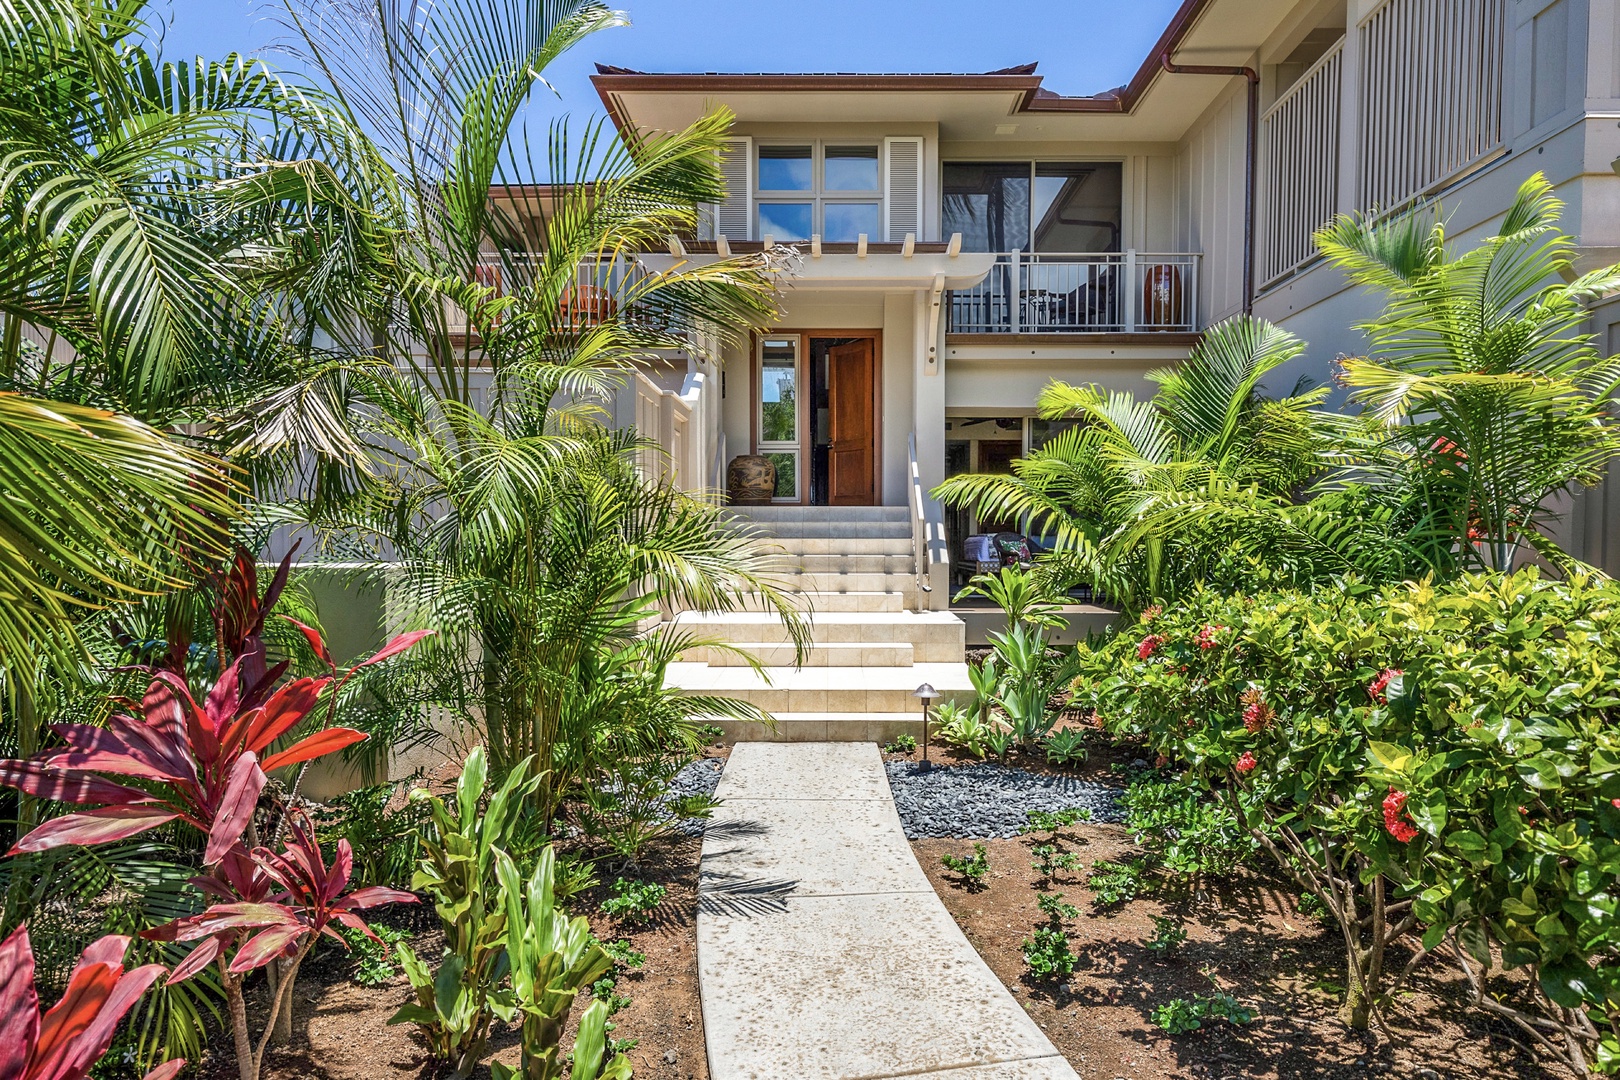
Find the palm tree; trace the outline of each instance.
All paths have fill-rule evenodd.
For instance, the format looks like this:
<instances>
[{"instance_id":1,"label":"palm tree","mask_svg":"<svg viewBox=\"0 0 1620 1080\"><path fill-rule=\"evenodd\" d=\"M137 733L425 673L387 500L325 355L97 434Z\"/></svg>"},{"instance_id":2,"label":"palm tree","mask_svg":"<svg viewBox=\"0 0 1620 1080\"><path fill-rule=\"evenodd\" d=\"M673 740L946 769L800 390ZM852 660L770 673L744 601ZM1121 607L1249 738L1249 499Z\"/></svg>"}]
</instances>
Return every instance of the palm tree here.
<instances>
[{"instance_id":1,"label":"palm tree","mask_svg":"<svg viewBox=\"0 0 1620 1080\"><path fill-rule=\"evenodd\" d=\"M615 755L638 753L658 738L682 738L697 714L738 712L735 703L681 698L663 686L662 668L690 641L651 625L669 604L725 610L753 592L774 603L802 637L796 614L774 583L772 553L713 506L637 469L653 448L632 434L606 430L604 404L644 361L676 350L718 353L718 343L768 320L775 310L779 258L773 253L649 271L639 257L695 230L699 206L724 199L718 162L731 117L715 112L682 131L645 133L621 143L593 125L576 146L558 124L538 157L514 119L553 58L587 34L624 21L599 3L453 0L430 7L378 0L367 6L295 3L287 10L309 63L324 74L345 121L344 142L309 148L325 156L273 163L249 179L261 200L317 177L333 192L365 189L343 220L363 282L321 326L335 342L302 381L279 390L232 426L236 448L276 462L299 484L281 519L315 523L325 550L369 561L388 589L392 622L440 629L435 663L460 672L456 710L474 718L497 766L534 754L552 771L538 800L547 817ZM674 727L647 717L683 717Z\"/></svg>"},{"instance_id":2,"label":"palm tree","mask_svg":"<svg viewBox=\"0 0 1620 1080\"><path fill-rule=\"evenodd\" d=\"M1148 373L1159 389L1152 399L1138 402L1131 394L1053 382L1037 402L1042 417L1078 421L1025 458L1015 461L1011 475L963 475L947 479L935 493L947 502L973 508L980 516L1014 521L1026 532L1048 538L1056 547L1043 569L1061 583L1085 580L1130 606L1161 600L1215 570L1227 554L1221 543L1166 527L1166 511L1215 490L1245 492L1260 500L1282 502L1328 465L1336 420L1319 410L1326 388L1302 389L1276 400L1261 394L1262 378L1304 351L1299 339L1261 320L1240 316L1208 330L1183 366Z\"/></svg>"},{"instance_id":3,"label":"palm tree","mask_svg":"<svg viewBox=\"0 0 1620 1080\"><path fill-rule=\"evenodd\" d=\"M1620 357L1602 358L1584 329L1589 301L1620 289L1620 265L1574 277L1575 243L1557 229L1562 204L1539 172L1522 184L1496 235L1458 255L1451 254L1437 209L1421 207L1392 217L1342 216L1316 234L1319 247L1354 282L1382 292L1388 300L1379 317L1359 327L1369 336L1373 356L1344 360L1341 378L1367 413L1373 438L1365 470L1400 492L1426 526L1438 559L1464 569L1509 570L1525 546L1559 563L1568 559L1545 534L1556 515L1554 500L1580 486L1597 484L1620 449L1620 431L1608 416L1608 400L1620 379Z\"/></svg>"},{"instance_id":4,"label":"palm tree","mask_svg":"<svg viewBox=\"0 0 1620 1080\"><path fill-rule=\"evenodd\" d=\"M638 460L647 445L629 432L609 432L563 410L525 422L511 409L493 421L469 410L453 428L424 416L401 417L391 429L403 448L399 461L339 519L322 522L352 550L358 540L393 555L375 569L388 582L389 618L394 625L439 628L439 663L460 666L483 741L496 768L507 768L531 754L552 769L536 799L546 816L610 761L655 751L657 739L684 739L694 716L724 714L761 718L737 703L696 697L680 702L681 724L651 724L668 706L662 671L680 650L701 644L659 622L659 609L671 604L708 610L732 609L747 592L766 596L797 626L797 616L775 583L776 555L709 503L639 474ZM553 386L566 378L559 365Z\"/></svg>"}]
</instances>

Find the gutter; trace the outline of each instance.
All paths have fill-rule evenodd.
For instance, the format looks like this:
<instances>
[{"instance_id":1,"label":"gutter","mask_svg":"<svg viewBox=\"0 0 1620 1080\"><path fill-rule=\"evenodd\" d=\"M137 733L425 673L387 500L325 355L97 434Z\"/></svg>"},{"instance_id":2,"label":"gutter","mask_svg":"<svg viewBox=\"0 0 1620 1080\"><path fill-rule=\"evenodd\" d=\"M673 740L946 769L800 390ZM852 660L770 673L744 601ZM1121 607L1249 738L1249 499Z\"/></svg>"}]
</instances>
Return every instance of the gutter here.
<instances>
[{"instance_id":1,"label":"gutter","mask_svg":"<svg viewBox=\"0 0 1620 1080\"><path fill-rule=\"evenodd\" d=\"M1255 294L1254 268L1255 238L1257 133L1259 116L1259 95L1260 77L1255 69L1247 66L1181 65L1171 62L1171 51L1161 52L1159 59L1164 72L1174 74L1209 75L1229 77L1242 76L1247 80L1247 103L1243 256L1243 311L1246 316L1252 314Z\"/></svg>"}]
</instances>

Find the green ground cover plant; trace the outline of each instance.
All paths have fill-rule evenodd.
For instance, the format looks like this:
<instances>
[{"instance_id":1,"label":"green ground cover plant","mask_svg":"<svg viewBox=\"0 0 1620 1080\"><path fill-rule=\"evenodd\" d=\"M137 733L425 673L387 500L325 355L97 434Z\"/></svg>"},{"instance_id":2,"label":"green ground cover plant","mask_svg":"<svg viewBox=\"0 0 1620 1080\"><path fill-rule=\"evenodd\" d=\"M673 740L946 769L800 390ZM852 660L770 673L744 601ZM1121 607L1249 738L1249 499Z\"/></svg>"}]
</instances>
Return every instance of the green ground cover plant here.
<instances>
[{"instance_id":1,"label":"green ground cover plant","mask_svg":"<svg viewBox=\"0 0 1620 1080\"><path fill-rule=\"evenodd\" d=\"M941 861L945 868L958 876L960 883L970 891L976 891L984 888L990 867L986 845L975 842L972 855L962 856L948 854L941 856Z\"/></svg>"},{"instance_id":2,"label":"green ground cover plant","mask_svg":"<svg viewBox=\"0 0 1620 1080\"><path fill-rule=\"evenodd\" d=\"M609 897L602 902L601 909L604 913L629 923L646 923L668 892L665 886L649 881L629 880L621 878L615 881Z\"/></svg>"},{"instance_id":3,"label":"green ground cover plant","mask_svg":"<svg viewBox=\"0 0 1620 1080\"><path fill-rule=\"evenodd\" d=\"M1031 936L1022 943L1023 956L1031 976L1038 980L1048 981L1072 974L1079 958L1072 952L1066 935L1060 927L1037 927Z\"/></svg>"}]
</instances>

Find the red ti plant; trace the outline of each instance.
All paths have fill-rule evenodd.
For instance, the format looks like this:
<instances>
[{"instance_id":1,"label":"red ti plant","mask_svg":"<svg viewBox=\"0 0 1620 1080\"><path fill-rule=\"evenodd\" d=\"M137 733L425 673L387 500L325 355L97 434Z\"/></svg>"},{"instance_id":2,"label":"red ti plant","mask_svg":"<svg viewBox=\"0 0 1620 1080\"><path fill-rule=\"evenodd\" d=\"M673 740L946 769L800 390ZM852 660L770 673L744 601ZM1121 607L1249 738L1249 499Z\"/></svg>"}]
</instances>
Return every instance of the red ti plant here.
<instances>
[{"instance_id":1,"label":"red ti plant","mask_svg":"<svg viewBox=\"0 0 1620 1080\"><path fill-rule=\"evenodd\" d=\"M203 878L196 883L216 895L246 897L212 906L204 912L142 933L153 940L201 942L169 977L170 984L189 978L217 962L232 1024L241 1080L258 1080L264 1055L282 1011L288 1009L297 969L323 933L348 947L331 924L335 922L379 940L356 911L395 902L414 903L418 899L411 893L379 886L343 893L352 872L353 853L348 840L339 840L333 865L326 866L307 815L294 808L288 816L292 837L279 855L261 847L252 851L250 867L233 864L233 870L250 875L225 885ZM269 1011L256 1044L248 1022L242 987L245 975L276 960L284 973L274 989Z\"/></svg>"},{"instance_id":2,"label":"red ti plant","mask_svg":"<svg viewBox=\"0 0 1620 1080\"><path fill-rule=\"evenodd\" d=\"M178 819L208 835L203 864L214 866L247 832L268 771L310 761L365 739L363 732L332 725L339 691L360 669L402 653L432 632L420 631L397 636L376 653L339 675L318 632L289 618L331 669L332 674L294 679L278 686L288 663L267 667L263 630L268 611L284 588L291 552L264 593L258 594L253 559L241 550L222 578L214 625L222 656L231 658L200 704L193 695L181 662L188 646L179 636L171 644L170 667L156 671L136 716L128 712L113 715L106 726L59 723L52 728L66 745L23 760L0 760L0 783L46 799L96 806L47 821L23 837L10 852L37 852L66 844L90 846L121 840ZM324 727L261 759L274 744L305 721L325 694L329 706ZM106 774L141 782L141 787L109 779Z\"/></svg>"},{"instance_id":3,"label":"red ti plant","mask_svg":"<svg viewBox=\"0 0 1620 1080\"><path fill-rule=\"evenodd\" d=\"M34 959L26 927L19 928L0 944L0 1080L83 1080L108 1049L117 1026L127 1012L166 969L153 963L125 972L122 963L130 938L110 934L90 944L73 970L63 997L41 1016L34 980ZM178 1058L158 1066L146 1075L145 1080L171 1080L186 1063Z\"/></svg>"}]
</instances>

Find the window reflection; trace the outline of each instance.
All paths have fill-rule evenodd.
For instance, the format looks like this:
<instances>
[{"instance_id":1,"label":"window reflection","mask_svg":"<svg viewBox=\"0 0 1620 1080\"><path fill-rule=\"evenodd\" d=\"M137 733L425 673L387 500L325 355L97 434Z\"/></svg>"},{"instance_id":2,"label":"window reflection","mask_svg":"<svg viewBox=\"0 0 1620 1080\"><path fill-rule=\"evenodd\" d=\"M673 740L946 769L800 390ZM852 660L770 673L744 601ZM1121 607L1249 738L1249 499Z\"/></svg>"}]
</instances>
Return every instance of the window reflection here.
<instances>
[{"instance_id":1,"label":"window reflection","mask_svg":"<svg viewBox=\"0 0 1620 1080\"><path fill-rule=\"evenodd\" d=\"M877 203L829 203L824 205L824 239L830 242L855 242L863 232L871 238L880 238L879 225L879 208Z\"/></svg>"},{"instance_id":2,"label":"window reflection","mask_svg":"<svg viewBox=\"0 0 1620 1080\"><path fill-rule=\"evenodd\" d=\"M763 191L807 191L813 188L813 156L811 146L774 146L768 145L759 147L759 171L758 188Z\"/></svg>"},{"instance_id":3,"label":"window reflection","mask_svg":"<svg viewBox=\"0 0 1620 1080\"><path fill-rule=\"evenodd\" d=\"M813 231L812 218L812 203L761 203L758 210L760 238L770 234L778 241L807 240Z\"/></svg>"},{"instance_id":4,"label":"window reflection","mask_svg":"<svg viewBox=\"0 0 1620 1080\"><path fill-rule=\"evenodd\" d=\"M826 146L824 153L824 189L830 191L877 191L879 186L878 148L874 146Z\"/></svg>"}]
</instances>

